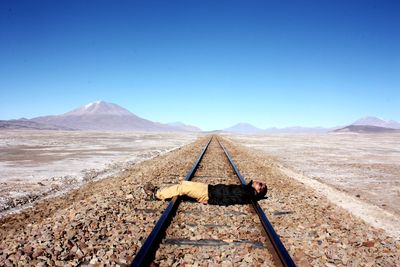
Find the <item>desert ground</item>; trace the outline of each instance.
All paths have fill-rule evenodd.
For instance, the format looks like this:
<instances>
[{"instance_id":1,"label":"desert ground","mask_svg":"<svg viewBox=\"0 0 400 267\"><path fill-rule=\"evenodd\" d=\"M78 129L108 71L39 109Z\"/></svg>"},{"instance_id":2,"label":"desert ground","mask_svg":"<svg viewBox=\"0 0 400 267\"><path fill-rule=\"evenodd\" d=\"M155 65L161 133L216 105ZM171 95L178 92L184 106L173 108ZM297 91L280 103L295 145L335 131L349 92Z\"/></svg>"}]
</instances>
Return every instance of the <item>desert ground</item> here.
<instances>
[{"instance_id":1,"label":"desert ground","mask_svg":"<svg viewBox=\"0 0 400 267\"><path fill-rule=\"evenodd\" d=\"M395 237L400 237L400 203L400 134L342 134L275 135L250 135L224 134L231 140L274 157L282 172L315 189L317 193L326 196L329 200L353 213L374 226L382 228ZM97 180L117 174L132 165L170 151L194 141L200 134L158 133L134 133L63 131L31 131L0 131L0 216L30 206L35 200L64 193L89 181Z\"/></svg>"},{"instance_id":2,"label":"desert ground","mask_svg":"<svg viewBox=\"0 0 400 267\"><path fill-rule=\"evenodd\" d=\"M14 130L1 130L0 138L0 215L15 211L30 204L37 199L62 193L79 186L88 181L101 179L115 174L132 165L168 152L191 142L197 138L196 134L163 133L113 132L56 131Z\"/></svg>"},{"instance_id":3,"label":"desert ground","mask_svg":"<svg viewBox=\"0 0 400 267\"><path fill-rule=\"evenodd\" d=\"M0 261L6 266L128 266L169 202L149 200L142 186L148 181L161 188L183 180L210 136L204 136L191 143L152 159L129 165L118 174L96 181L90 180L77 189L71 190L59 196L38 201L31 207L0 218ZM400 240L389 236L381 229L374 227L335 204L308 185L283 171L277 158L270 156L263 151L243 146L226 138L222 139L246 180L256 178L269 184L268 198L259 202L297 266L400 266ZM271 266L265 254L255 253L257 248L248 243L246 249L233 253L236 248L235 239L250 239L255 233L255 228L250 221L256 221L247 215L243 217L246 207L241 205L217 207L184 201L176 219L180 222L167 230L168 240L181 239L181 233L193 240L222 239L226 243L224 249L218 250L205 246L200 248L165 242L163 248L155 257L161 266ZM217 152L215 142L207 153L195 179L210 182L227 181L233 170L225 168L227 161ZM221 216L206 217L216 211ZM196 226L199 231L192 231ZM231 240L232 235L239 235Z\"/></svg>"},{"instance_id":4,"label":"desert ground","mask_svg":"<svg viewBox=\"0 0 400 267\"><path fill-rule=\"evenodd\" d=\"M400 134L375 134L329 133L331 134L285 135L227 135L231 140L269 155L275 157L282 171L288 175L315 189L318 194L324 195L331 201L355 214L374 226L383 228L395 237L400 238L400 187Z\"/></svg>"}]
</instances>

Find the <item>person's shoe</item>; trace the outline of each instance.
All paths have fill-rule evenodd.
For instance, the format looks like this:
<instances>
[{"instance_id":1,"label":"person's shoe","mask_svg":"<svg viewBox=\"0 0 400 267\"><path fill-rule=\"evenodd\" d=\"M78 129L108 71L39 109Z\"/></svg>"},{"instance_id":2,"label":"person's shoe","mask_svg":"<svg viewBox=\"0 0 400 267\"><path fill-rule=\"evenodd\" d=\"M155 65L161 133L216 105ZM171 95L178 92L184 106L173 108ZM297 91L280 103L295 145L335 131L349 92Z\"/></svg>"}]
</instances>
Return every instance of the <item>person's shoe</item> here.
<instances>
[{"instance_id":1,"label":"person's shoe","mask_svg":"<svg viewBox=\"0 0 400 267\"><path fill-rule=\"evenodd\" d=\"M146 193L147 194L151 194L151 193L156 191L159 188L155 186L152 183L148 182L143 186L143 188Z\"/></svg>"},{"instance_id":2,"label":"person's shoe","mask_svg":"<svg viewBox=\"0 0 400 267\"><path fill-rule=\"evenodd\" d=\"M153 201L158 199L156 197L155 194L159 188L155 186L149 182L145 184L143 188L148 197L147 199Z\"/></svg>"}]
</instances>

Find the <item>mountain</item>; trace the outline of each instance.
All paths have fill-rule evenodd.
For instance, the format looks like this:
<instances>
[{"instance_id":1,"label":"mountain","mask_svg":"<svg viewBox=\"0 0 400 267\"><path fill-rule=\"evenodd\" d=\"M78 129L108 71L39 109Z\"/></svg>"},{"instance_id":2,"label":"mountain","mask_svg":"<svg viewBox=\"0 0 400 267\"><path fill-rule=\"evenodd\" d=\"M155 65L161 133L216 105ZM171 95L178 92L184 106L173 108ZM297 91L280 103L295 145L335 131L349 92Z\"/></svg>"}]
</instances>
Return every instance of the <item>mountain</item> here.
<instances>
[{"instance_id":1,"label":"mountain","mask_svg":"<svg viewBox=\"0 0 400 267\"><path fill-rule=\"evenodd\" d=\"M134 114L118 105L115 104L102 101L95 101L97 102L90 103L86 105L73 110L64 114L64 115L71 116L93 115L108 115L125 116L129 116L134 115Z\"/></svg>"},{"instance_id":2,"label":"mountain","mask_svg":"<svg viewBox=\"0 0 400 267\"><path fill-rule=\"evenodd\" d=\"M7 130L14 129L18 129L23 130L21 129L42 130L73 130L70 128L65 127L49 125L33 121L23 118L22 119L10 120L0 120L0 129L9 129Z\"/></svg>"},{"instance_id":3,"label":"mountain","mask_svg":"<svg viewBox=\"0 0 400 267\"><path fill-rule=\"evenodd\" d=\"M247 134L275 134L288 133L292 134L309 133L325 133L331 131L332 129L336 129L337 128L306 127L297 127L277 128L273 128L261 129L247 123L240 123L225 129L223 131L227 132Z\"/></svg>"},{"instance_id":4,"label":"mountain","mask_svg":"<svg viewBox=\"0 0 400 267\"><path fill-rule=\"evenodd\" d=\"M351 124L352 125L361 125L374 126L379 127L396 129L400 129L400 123L396 121L392 120L387 121L383 119L371 116L367 117L365 117L358 120Z\"/></svg>"},{"instance_id":5,"label":"mountain","mask_svg":"<svg viewBox=\"0 0 400 267\"><path fill-rule=\"evenodd\" d=\"M344 126L340 126L328 128L318 127L303 127L299 126L283 128L278 128L274 127L265 129L261 129L247 123L240 123L228 128L227 128L222 131L228 132L250 134L304 134L317 133L340 132L380 132L384 133L389 132L397 132L392 129L400 129L400 123L396 121L392 120L387 121L376 117L368 116L370 117L364 117L345 127ZM366 127L357 127L359 126L368 126Z\"/></svg>"},{"instance_id":6,"label":"mountain","mask_svg":"<svg viewBox=\"0 0 400 267\"><path fill-rule=\"evenodd\" d=\"M296 127L278 128L267 128L265 131L265 133L275 134L288 133L292 134L319 133L326 133L332 130L332 128L312 127L304 127L294 126Z\"/></svg>"},{"instance_id":7,"label":"mountain","mask_svg":"<svg viewBox=\"0 0 400 267\"><path fill-rule=\"evenodd\" d=\"M369 117L364 117L360 119L345 127L337 129L332 132L344 132L365 133L389 133L400 132L400 123L393 120L388 121L383 119L371 116L367 116Z\"/></svg>"},{"instance_id":8,"label":"mountain","mask_svg":"<svg viewBox=\"0 0 400 267\"><path fill-rule=\"evenodd\" d=\"M95 101L97 102L90 103L68 112L61 115L39 117L31 119L32 121L44 124L65 127L82 130L116 131L178 131L190 131L183 127L179 127L150 121L137 116L121 106L103 101Z\"/></svg>"},{"instance_id":9,"label":"mountain","mask_svg":"<svg viewBox=\"0 0 400 267\"><path fill-rule=\"evenodd\" d=\"M396 129L383 127L367 125L350 125L343 128L337 129L332 132L344 132L363 133L400 133L400 129Z\"/></svg>"},{"instance_id":10,"label":"mountain","mask_svg":"<svg viewBox=\"0 0 400 267\"><path fill-rule=\"evenodd\" d=\"M238 133L244 133L248 134L257 133L262 133L263 131L263 130L252 125L248 123L239 123L237 124L232 126L228 128L223 129L223 131L227 132Z\"/></svg>"}]
</instances>

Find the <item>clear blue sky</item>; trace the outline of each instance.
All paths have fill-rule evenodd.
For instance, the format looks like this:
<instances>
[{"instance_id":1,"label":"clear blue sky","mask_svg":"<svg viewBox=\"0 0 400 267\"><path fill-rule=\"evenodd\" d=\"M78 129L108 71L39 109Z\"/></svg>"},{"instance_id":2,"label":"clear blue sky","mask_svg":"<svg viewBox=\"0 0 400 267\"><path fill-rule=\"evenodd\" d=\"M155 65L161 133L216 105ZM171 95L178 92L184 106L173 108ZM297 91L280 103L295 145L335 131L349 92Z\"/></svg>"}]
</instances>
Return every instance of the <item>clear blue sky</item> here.
<instances>
[{"instance_id":1,"label":"clear blue sky","mask_svg":"<svg viewBox=\"0 0 400 267\"><path fill-rule=\"evenodd\" d=\"M89 102L103 100L119 104L140 116L154 121L165 122L181 121L209 130L228 127L238 122L249 122L260 128L294 126L331 126L347 124L367 114L400 121L400 1L342 1L203 1L8 1L2 0L0 6L0 120L63 113Z\"/></svg>"}]
</instances>

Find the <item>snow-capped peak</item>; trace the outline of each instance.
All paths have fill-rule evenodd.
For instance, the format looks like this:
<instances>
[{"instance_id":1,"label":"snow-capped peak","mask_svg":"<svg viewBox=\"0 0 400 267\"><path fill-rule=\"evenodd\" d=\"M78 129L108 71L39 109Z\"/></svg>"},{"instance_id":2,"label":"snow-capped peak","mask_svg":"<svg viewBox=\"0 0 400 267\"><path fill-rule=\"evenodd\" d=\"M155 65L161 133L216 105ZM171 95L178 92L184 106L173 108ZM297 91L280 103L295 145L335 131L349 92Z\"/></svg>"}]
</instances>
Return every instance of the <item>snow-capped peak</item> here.
<instances>
[{"instance_id":1,"label":"snow-capped peak","mask_svg":"<svg viewBox=\"0 0 400 267\"><path fill-rule=\"evenodd\" d=\"M94 105L102 104L100 103L104 101L99 101L101 100L93 102L92 102L85 105L84 108L87 109Z\"/></svg>"},{"instance_id":2,"label":"snow-capped peak","mask_svg":"<svg viewBox=\"0 0 400 267\"><path fill-rule=\"evenodd\" d=\"M120 115L133 115L132 113L125 109L115 104L106 102L104 101L95 101L80 107L76 109L65 114L66 115Z\"/></svg>"}]
</instances>

